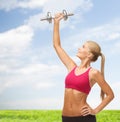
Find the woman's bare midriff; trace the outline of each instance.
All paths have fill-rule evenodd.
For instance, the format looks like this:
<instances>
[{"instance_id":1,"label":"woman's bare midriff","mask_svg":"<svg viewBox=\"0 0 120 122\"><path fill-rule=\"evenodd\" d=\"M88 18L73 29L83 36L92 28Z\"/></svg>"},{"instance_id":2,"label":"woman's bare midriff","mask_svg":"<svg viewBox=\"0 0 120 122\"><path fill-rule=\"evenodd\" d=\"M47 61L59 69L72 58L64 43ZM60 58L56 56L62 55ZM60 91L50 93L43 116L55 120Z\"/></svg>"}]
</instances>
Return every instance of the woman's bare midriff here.
<instances>
[{"instance_id":1,"label":"woman's bare midriff","mask_svg":"<svg viewBox=\"0 0 120 122\"><path fill-rule=\"evenodd\" d=\"M80 92L74 89L70 89L66 88L65 91L64 100L64 104L62 114L64 116L81 116L81 109L82 107L88 105L86 106L90 106L86 103L87 96L88 95L82 92Z\"/></svg>"}]
</instances>

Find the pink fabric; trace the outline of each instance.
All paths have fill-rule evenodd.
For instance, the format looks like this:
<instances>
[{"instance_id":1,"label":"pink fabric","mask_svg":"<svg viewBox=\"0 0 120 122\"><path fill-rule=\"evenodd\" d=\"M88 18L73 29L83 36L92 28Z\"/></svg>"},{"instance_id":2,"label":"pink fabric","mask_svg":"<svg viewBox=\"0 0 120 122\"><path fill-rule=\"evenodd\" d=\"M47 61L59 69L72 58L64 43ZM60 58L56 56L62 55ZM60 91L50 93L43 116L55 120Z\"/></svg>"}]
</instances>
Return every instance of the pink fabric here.
<instances>
[{"instance_id":1,"label":"pink fabric","mask_svg":"<svg viewBox=\"0 0 120 122\"><path fill-rule=\"evenodd\" d=\"M74 68L73 69L66 77L65 82L65 88L70 88L75 89L81 92L83 92L87 94L89 94L89 93L91 89L89 82L89 71L91 68L91 67L88 69L86 69L88 70L83 73L79 75L76 75L75 72L76 67Z\"/></svg>"}]
</instances>

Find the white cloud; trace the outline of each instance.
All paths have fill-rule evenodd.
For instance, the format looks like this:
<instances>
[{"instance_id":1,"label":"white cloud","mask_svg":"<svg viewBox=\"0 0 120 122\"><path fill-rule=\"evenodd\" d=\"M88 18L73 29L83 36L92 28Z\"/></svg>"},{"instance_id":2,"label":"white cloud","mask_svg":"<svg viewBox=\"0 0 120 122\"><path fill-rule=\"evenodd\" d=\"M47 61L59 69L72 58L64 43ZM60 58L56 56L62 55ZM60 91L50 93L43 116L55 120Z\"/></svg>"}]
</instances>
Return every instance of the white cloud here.
<instances>
[{"instance_id":1,"label":"white cloud","mask_svg":"<svg viewBox=\"0 0 120 122\"><path fill-rule=\"evenodd\" d=\"M42 90L40 89L46 89L54 87L56 85L53 83L49 82L43 83L45 82L39 82L41 83L37 83L35 86L35 90L36 89L40 90L38 89Z\"/></svg>"},{"instance_id":2,"label":"white cloud","mask_svg":"<svg viewBox=\"0 0 120 122\"><path fill-rule=\"evenodd\" d=\"M82 32L74 34L70 36L69 35L67 39L65 36L65 38L63 42L66 47L66 49L72 50L73 47L74 49L77 48L87 40L92 40L97 42L101 45L102 45L103 48L105 48L109 46L109 50L110 48L109 52L110 50L112 54L113 51L114 53L119 52L119 49L120 45L119 47L120 33L120 20L118 21L114 21L114 20L108 23L103 25L90 28L85 28L87 29L82 30ZM69 41L69 46L67 41L66 41L65 40L70 40ZM75 39L75 43L73 42ZM72 46L71 48L70 46L71 44ZM113 44L114 42L115 44ZM115 42L116 40L116 43Z\"/></svg>"},{"instance_id":3,"label":"white cloud","mask_svg":"<svg viewBox=\"0 0 120 122\"><path fill-rule=\"evenodd\" d=\"M120 44L119 40L115 42L111 48L111 52L113 55L117 55L120 54Z\"/></svg>"},{"instance_id":4,"label":"white cloud","mask_svg":"<svg viewBox=\"0 0 120 122\"><path fill-rule=\"evenodd\" d=\"M47 16L46 15L42 13L38 14L37 14L33 16L30 16L28 20L25 21L25 23L34 29L36 29L40 28L41 30L45 30L46 28L46 30L50 29L50 24L46 21L44 22L39 20L42 18Z\"/></svg>"},{"instance_id":5,"label":"white cloud","mask_svg":"<svg viewBox=\"0 0 120 122\"><path fill-rule=\"evenodd\" d=\"M1 103L1 108L6 109L19 109L19 105L21 108L22 109L61 109L63 101L61 100L64 98L58 98L60 99L56 98L52 98L53 97L49 98L40 98L27 100L23 100L15 101L17 100L12 101L8 100L10 101L6 101L3 103ZM5 107L2 107L3 106Z\"/></svg>"},{"instance_id":6,"label":"white cloud","mask_svg":"<svg viewBox=\"0 0 120 122\"><path fill-rule=\"evenodd\" d=\"M6 11L8 11L12 9L15 9L17 5L17 0L12 0L6 1L8 0L4 1L6 0L0 0L0 9L2 9Z\"/></svg>"},{"instance_id":7,"label":"white cloud","mask_svg":"<svg viewBox=\"0 0 120 122\"><path fill-rule=\"evenodd\" d=\"M41 66L30 65L30 66L27 65L24 67L25 64L23 63L22 59L26 54L26 50L29 49L31 43L34 35L34 31L32 27L33 26L26 25L22 25L18 27L7 31L2 33L0 33L0 56L1 58L0 63L1 61L0 71L2 75L1 76L0 89L0 93L4 93L2 92L4 91L11 88L20 87L24 85L22 84L28 84L28 81L31 81L29 82L31 86L35 86L34 89L36 88L40 90L41 86L44 88L52 87L54 86L49 85L50 83L43 84L41 85L39 82L39 79L42 80L43 76L41 77L37 74L42 72ZM30 58L29 56L32 55L36 56L34 55L37 55L32 53L27 52L27 57ZM27 64L32 63L32 61L28 59L28 60ZM37 83L34 83L34 81L38 82L38 86ZM20 58L19 55L19 54L21 54ZM30 77L27 76L30 75ZM49 79L44 79L47 80ZM23 54L24 56L22 56ZM41 69L38 69L39 68Z\"/></svg>"},{"instance_id":8,"label":"white cloud","mask_svg":"<svg viewBox=\"0 0 120 122\"><path fill-rule=\"evenodd\" d=\"M0 52L1 56L11 55L11 54L15 55L13 54L18 54L25 50L28 46L29 47L30 44L32 40L33 34L33 30L31 29L32 28L26 25L23 25L14 29L9 30L3 33L0 33L0 47L1 51Z\"/></svg>"},{"instance_id":9,"label":"white cloud","mask_svg":"<svg viewBox=\"0 0 120 122\"><path fill-rule=\"evenodd\" d=\"M28 1L22 1L18 2L18 7L23 8L35 9L36 8L42 7L48 0L30 0Z\"/></svg>"},{"instance_id":10,"label":"white cloud","mask_svg":"<svg viewBox=\"0 0 120 122\"><path fill-rule=\"evenodd\" d=\"M3 72L7 70L8 69L7 65L3 64L0 64L0 72Z\"/></svg>"},{"instance_id":11,"label":"white cloud","mask_svg":"<svg viewBox=\"0 0 120 122\"><path fill-rule=\"evenodd\" d=\"M0 0L0 9L2 9L6 11L8 11L18 8L20 8L25 9L23 8L30 9L34 9L42 7L47 1L48 0L26 0L28 1L22 0L10 0L6 2L4 1L6 0Z\"/></svg>"},{"instance_id":12,"label":"white cloud","mask_svg":"<svg viewBox=\"0 0 120 122\"><path fill-rule=\"evenodd\" d=\"M64 69L62 68L58 65L53 65L43 64L39 63L41 64L31 64L21 68L18 72L21 74L28 75L37 74L41 74L41 76L45 76L46 73L47 77L51 76L51 74L56 74L62 71Z\"/></svg>"},{"instance_id":13,"label":"white cloud","mask_svg":"<svg viewBox=\"0 0 120 122\"><path fill-rule=\"evenodd\" d=\"M60 11L59 12L63 10L64 9L65 9L70 12L71 11L75 11L76 9L80 12L83 11L81 12L89 10L93 5L91 1L92 0L75 0L77 1L69 0L66 1L62 0L57 1L55 0L51 0L47 2L46 3L43 9L44 12L49 11L54 12L52 13L56 12Z\"/></svg>"},{"instance_id":14,"label":"white cloud","mask_svg":"<svg viewBox=\"0 0 120 122\"><path fill-rule=\"evenodd\" d=\"M80 13L82 9L82 11L84 11L89 10L93 5L91 1L92 0L76 0L76 2L72 1L74 0L69 0L65 2L64 0L58 0L60 1L52 0L27 0L28 1L22 0L14 0L5 2L4 0L0 0L0 9L2 9L6 11L8 11L18 8L20 8L25 9L23 8L29 9L33 9L42 8L44 12L49 11L55 12L57 9L57 11L61 11L61 9L67 9L68 11L70 10L74 11L76 8L80 8L78 9Z\"/></svg>"},{"instance_id":15,"label":"white cloud","mask_svg":"<svg viewBox=\"0 0 120 122\"><path fill-rule=\"evenodd\" d=\"M47 25L49 25L48 22L40 22L40 19L44 17L46 17L46 15L48 11L52 12L53 17L55 13L58 12L62 12L63 9L66 9L68 13L69 12L73 12L74 13L75 11L75 14L72 20L72 23L79 23L82 19L83 18L82 15L84 12L88 11L92 8L93 4L92 4L91 0L76 0L76 2L72 1L74 0L69 0L66 2L63 0L55 1L57 0L29 0L27 1L23 0L19 1L21 0L15 0L4 2L6 1L2 0L0 2L0 9L2 9L8 11L18 8L20 8L24 10L24 8L29 9L41 9L42 11L42 13L35 15L30 17L29 20L26 20L28 25L29 25L35 29L35 28L46 29L50 28L51 27ZM74 26L68 22L64 26L68 26L69 27L74 28Z\"/></svg>"},{"instance_id":16,"label":"white cloud","mask_svg":"<svg viewBox=\"0 0 120 122\"><path fill-rule=\"evenodd\" d=\"M26 65L23 67L17 68L15 69L11 67L12 68L7 69L8 71L6 72L12 75L3 78L1 83L0 85L1 89L0 91L1 93L7 89L11 88L24 86L25 84L28 85L28 83L30 87L35 90L44 89L48 88L55 87L55 84L60 80L55 80L56 75L57 76L59 77L59 74L65 73L62 68L58 65L50 65L50 66L46 64L29 64L31 65Z\"/></svg>"}]
</instances>

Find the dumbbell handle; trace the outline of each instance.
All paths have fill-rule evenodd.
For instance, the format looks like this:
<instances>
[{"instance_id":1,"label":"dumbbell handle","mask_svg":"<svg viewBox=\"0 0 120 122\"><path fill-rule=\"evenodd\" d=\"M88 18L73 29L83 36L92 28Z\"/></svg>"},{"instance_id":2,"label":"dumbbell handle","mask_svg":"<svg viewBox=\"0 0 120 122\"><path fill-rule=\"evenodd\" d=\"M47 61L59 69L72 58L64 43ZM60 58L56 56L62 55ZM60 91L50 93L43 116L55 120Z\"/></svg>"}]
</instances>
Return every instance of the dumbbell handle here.
<instances>
[{"instance_id":1,"label":"dumbbell handle","mask_svg":"<svg viewBox=\"0 0 120 122\"><path fill-rule=\"evenodd\" d=\"M47 16L46 18L43 18L39 20L41 21L48 20ZM50 19L55 19L53 17Z\"/></svg>"},{"instance_id":2,"label":"dumbbell handle","mask_svg":"<svg viewBox=\"0 0 120 122\"><path fill-rule=\"evenodd\" d=\"M40 21L48 20L47 16L46 18L42 18ZM67 13L67 16L73 16L74 14L73 13L69 13L68 15ZM56 17L51 17L51 19L54 19ZM66 17L66 15L65 15L62 17Z\"/></svg>"}]
</instances>

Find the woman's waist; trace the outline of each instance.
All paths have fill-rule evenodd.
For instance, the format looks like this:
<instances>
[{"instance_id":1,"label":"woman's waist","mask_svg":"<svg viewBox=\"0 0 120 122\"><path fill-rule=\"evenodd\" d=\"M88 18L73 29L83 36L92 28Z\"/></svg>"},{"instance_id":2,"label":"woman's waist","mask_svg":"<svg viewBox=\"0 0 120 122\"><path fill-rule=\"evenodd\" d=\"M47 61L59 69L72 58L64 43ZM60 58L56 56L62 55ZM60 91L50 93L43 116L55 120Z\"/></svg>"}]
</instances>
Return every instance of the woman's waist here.
<instances>
[{"instance_id":1,"label":"woman's waist","mask_svg":"<svg viewBox=\"0 0 120 122\"><path fill-rule=\"evenodd\" d=\"M62 112L62 115L67 116L81 116L82 107L85 106L90 106L86 103L82 104L84 103L80 104L72 103L73 104L66 103L68 104L64 104Z\"/></svg>"},{"instance_id":2,"label":"woman's waist","mask_svg":"<svg viewBox=\"0 0 120 122\"><path fill-rule=\"evenodd\" d=\"M62 106L66 109L72 109L72 110L76 109L80 109L84 106L89 106L87 102L84 100L78 100L80 101L76 100L72 99L73 100L67 99L65 99L64 102L64 106Z\"/></svg>"}]
</instances>

